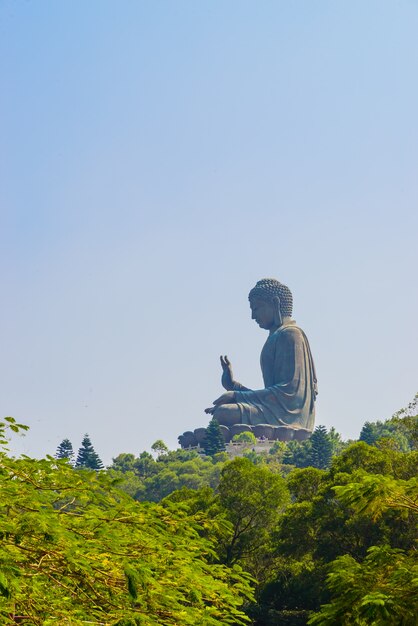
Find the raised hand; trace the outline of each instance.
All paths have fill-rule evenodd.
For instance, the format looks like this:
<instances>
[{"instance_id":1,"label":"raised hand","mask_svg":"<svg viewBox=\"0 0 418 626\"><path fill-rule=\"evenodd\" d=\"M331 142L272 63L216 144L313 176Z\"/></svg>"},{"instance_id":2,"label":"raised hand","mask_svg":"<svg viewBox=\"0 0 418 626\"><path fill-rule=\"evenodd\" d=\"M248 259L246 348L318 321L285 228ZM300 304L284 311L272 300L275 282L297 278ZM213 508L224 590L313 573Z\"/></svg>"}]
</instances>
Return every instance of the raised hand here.
<instances>
[{"instance_id":1,"label":"raised hand","mask_svg":"<svg viewBox=\"0 0 418 626\"><path fill-rule=\"evenodd\" d=\"M225 389L229 391L234 389L234 385L235 383L233 377L232 367L230 362L227 356L220 356L220 360L222 369L222 374L221 381L222 385Z\"/></svg>"}]
</instances>

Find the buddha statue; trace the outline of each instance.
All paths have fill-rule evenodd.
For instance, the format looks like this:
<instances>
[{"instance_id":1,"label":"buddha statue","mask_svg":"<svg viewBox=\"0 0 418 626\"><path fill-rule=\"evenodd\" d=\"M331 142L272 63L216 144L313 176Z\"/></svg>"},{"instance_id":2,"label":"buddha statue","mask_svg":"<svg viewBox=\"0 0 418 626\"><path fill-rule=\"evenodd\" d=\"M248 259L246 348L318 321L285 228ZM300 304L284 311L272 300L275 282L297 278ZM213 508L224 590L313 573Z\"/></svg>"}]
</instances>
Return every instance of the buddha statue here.
<instances>
[{"instance_id":1,"label":"buddha statue","mask_svg":"<svg viewBox=\"0 0 418 626\"><path fill-rule=\"evenodd\" d=\"M268 330L269 335L261 353L261 366L265 389L252 390L234 380L231 364L227 356L220 356L222 371L221 383L227 391L214 401L213 406L204 411L215 417L220 425L230 427L236 424L246 424L252 426L264 424L295 429L303 429L307 435L313 430L315 414L315 401L317 393L317 379L308 339L292 318L293 299L291 289L272 278L259 280L249 294L249 300L252 317L262 329Z\"/></svg>"}]
</instances>

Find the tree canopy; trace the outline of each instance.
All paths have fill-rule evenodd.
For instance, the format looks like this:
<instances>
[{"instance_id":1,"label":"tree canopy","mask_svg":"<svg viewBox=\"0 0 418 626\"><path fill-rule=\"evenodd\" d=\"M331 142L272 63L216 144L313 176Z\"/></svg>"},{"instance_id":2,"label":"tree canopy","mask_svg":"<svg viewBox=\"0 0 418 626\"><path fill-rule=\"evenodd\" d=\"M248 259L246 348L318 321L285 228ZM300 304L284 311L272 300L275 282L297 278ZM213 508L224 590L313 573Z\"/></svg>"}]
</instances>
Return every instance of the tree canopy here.
<instances>
[{"instance_id":1,"label":"tree canopy","mask_svg":"<svg viewBox=\"0 0 418 626\"><path fill-rule=\"evenodd\" d=\"M213 561L213 547L210 540L202 536L201 516L186 516L180 507L168 509L155 504L136 502L115 487L107 473L81 469L75 472L67 462L50 457L40 460L27 458L13 459L0 451L0 523L2 540L0 546L0 614L2 623L25 623L38 626L55 623L80 625L88 623L142 625L244 624L247 620L242 610L243 599L252 597L249 579L238 566L231 569ZM3 421L0 425L0 435L6 425Z\"/></svg>"},{"instance_id":2,"label":"tree canopy","mask_svg":"<svg viewBox=\"0 0 418 626\"><path fill-rule=\"evenodd\" d=\"M6 453L6 430L14 432L26 428L7 417L0 425L0 623L24 623L30 626L97 623L109 626L246 624L258 626L357 625L413 626L418 612L416 544L417 540L418 482L417 418L410 407L385 422L368 423L381 434L372 441L344 442L334 429L317 428L309 441L274 442L266 451L239 449L241 455L231 461L225 451L204 456L193 450L170 451L160 439L152 446L157 458L148 452L119 454L109 469L98 471L78 466L76 471L68 460L68 444L65 439L58 449L63 458L13 459ZM88 436L82 447L86 456L95 451Z\"/></svg>"},{"instance_id":3,"label":"tree canopy","mask_svg":"<svg viewBox=\"0 0 418 626\"><path fill-rule=\"evenodd\" d=\"M75 465L76 468L85 468L97 470L103 469L103 464L99 456L94 449L88 434L85 434L80 448L79 448Z\"/></svg>"},{"instance_id":4,"label":"tree canopy","mask_svg":"<svg viewBox=\"0 0 418 626\"><path fill-rule=\"evenodd\" d=\"M59 445L56 452L55 457L58 459L66 459L72 464L74 461L74 454L73 447L71 442L68 438L64 438Z\"/></svg>"},{"instance_id":5,"label":"tree canopy","mask_svg":"<svg viewBox=\"0 0 418 626\"><path fill-rule=\"evenodd\" d=\"M216 454L225 450L225 442L219 425L216 418L212 418L206 430L206 434L203 443L203 447L206 455L210 456L214 456Z\"/></svg>"}]
</instances>

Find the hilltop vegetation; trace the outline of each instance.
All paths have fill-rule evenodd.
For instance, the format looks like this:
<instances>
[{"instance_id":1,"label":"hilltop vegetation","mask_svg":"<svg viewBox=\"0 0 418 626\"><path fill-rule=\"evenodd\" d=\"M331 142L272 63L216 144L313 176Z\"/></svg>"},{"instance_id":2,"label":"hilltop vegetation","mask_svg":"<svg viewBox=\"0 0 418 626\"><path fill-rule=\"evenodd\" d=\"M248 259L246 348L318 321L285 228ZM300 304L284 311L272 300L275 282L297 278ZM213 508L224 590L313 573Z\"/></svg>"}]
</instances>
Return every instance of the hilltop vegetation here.
<instances>
[{"instance_id":1,"label":"hilltop vegetation","mask_svg":"<svg viewBox=\"0 0 418 626\"><path fill-rule=\"evenodd\" d=\"M309 441L300 444L276 442L262 455L253 451L251 442L243 442L243 456L230 461L224 452L201 458L194 450L169 451L160 439L152 446L156 458L147 452L118 455L108 470L75 468L70 441L60 447L61 459L12 459L6 451L5 430L22 428L9 417L0 426L3 450L0 454L1 529L0 562L0 619L3 624L48 625L105 624L109 626L251 624L255 626L303 626L308 624L329 626L416 625L418 573L416 554L418 499L417 465L418 461L416 404L385 422L366 423L358 442L344 442L336 431L319 427ZM83 447L92 453L90 440Z\"/></svg>"},{"instance_id":2,"label":"hilltop vegetation","mask_svg":"<svg viewBox=\"0 0 418 626\"><path fill-rule=\"evenodd\" d=\"M122 453L115 457L108 469L112 476L119 479L119 486L136 500L158 502L173 492L184 487L194 489L209 487L216 489L224 462L229 460L228 454L221 452L206 456L200 455L196 449L170 451L160 439L157 448L154 443L154 451L159 453L156 459L146 451L141 452L138 457L130 453ZM286 476L294 469L312 467L325 470L331 466L332 460L355 442L342 440L341 436L333 427L329 431L323 426L318 426L309 440L301 442L291 441L287 443L276 441L263 452L254 452L253 433L243 433L235 439L242 444L241 455L249 460L255 465L267 465L271 471ZM416 418L403 410L385 422L366 422L360 434L359 440L378 448L406 452L415 449L418 438ZM418 409L414 400L408 410Z\"/></svg>"},{"instance_id":3,"label":"hilltop vegetation","mask_svg":"<svg viewBox=\"0 0 418 626\"><path fill-rule=\"evenodd\" d=\"M242 609L243 600L251 598L249 578L238 565L231 568L216 562L212 540L212 521L200 513L186 515L181 507L164 507L150 503L138 503L115 487L111 476L104 472L74 469L66 460L46 459L11 459L3 450L0 454L0 523L1 531L0 558L0 617L3 624L22 623L29 625L67 624L72 626L90 623L126 626L148 625L243 624L247 621ZM9 425L15 430L18 426L10 419L0 424L0 434Z\"/></svg>"}]
</instances>

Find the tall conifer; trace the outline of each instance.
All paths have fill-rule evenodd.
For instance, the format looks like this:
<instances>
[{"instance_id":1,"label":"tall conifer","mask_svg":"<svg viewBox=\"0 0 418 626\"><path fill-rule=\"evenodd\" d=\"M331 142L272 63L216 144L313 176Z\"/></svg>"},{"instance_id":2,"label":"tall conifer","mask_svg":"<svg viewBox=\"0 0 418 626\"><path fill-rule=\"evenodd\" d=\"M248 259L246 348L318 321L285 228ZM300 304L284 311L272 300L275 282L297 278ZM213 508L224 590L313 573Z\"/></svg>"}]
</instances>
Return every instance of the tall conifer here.
<instances>
[{"instance_id":1,"label":"tall conifer","mask_svg":"<svg viewBox=\"0 0 418 626\"><path fill-rule=\"evenodd\" d=\"M375 443L377 439L376 426L370 422L366 421L362 428L360 435L359 440L371 445Z\"/></svg>"},{"instance_id":2,"label":"tall conifer","mask_svg":"<svg viewBox=\"0 0 418 626\"><path fill-rule=\"evenodd\" d=\"M220 428L218 421L213 417L206 430L206 434L205 438L203 442L203 446L205 453L209 456L213 456L217 453L225 450L225 441Z\"/></svg>"},{"instance_id":3,"label":"tall conifer","mask_svg":"<svg viewBox=\"0 0 418 626\"><path fill-rule=\"evenodd\" d=\"M99 470L104 468L103 464L99 456L95 451L88 434L85 434L80 449L79 447L75 468L86 468L90 469Z\"/></svg>"},{"instance_id":4,"label":"tall conifer","mask_svg":"<svg viewBox=\"0 0 418 626\"><path fill-rule=\"evenodd\" d=\"M73 447L71 441L66 437L60 444L57 449L55 456L55 458L60 459L67 459L72 465L74 461L74 454Z\"/></svg>"},{"instance_id":5,"label":"tall conifer","mask_svg":"<svg viewBox=\"0 0 418 626\"><path fill-rule=\"evenodd\" d=\"M311 462L312 466L321 469L327 469L331 463L332 453L332 444L327 432L326 426L318 426L314 431L310 439L311 446Z\"/></svg>"}]
</instances>

